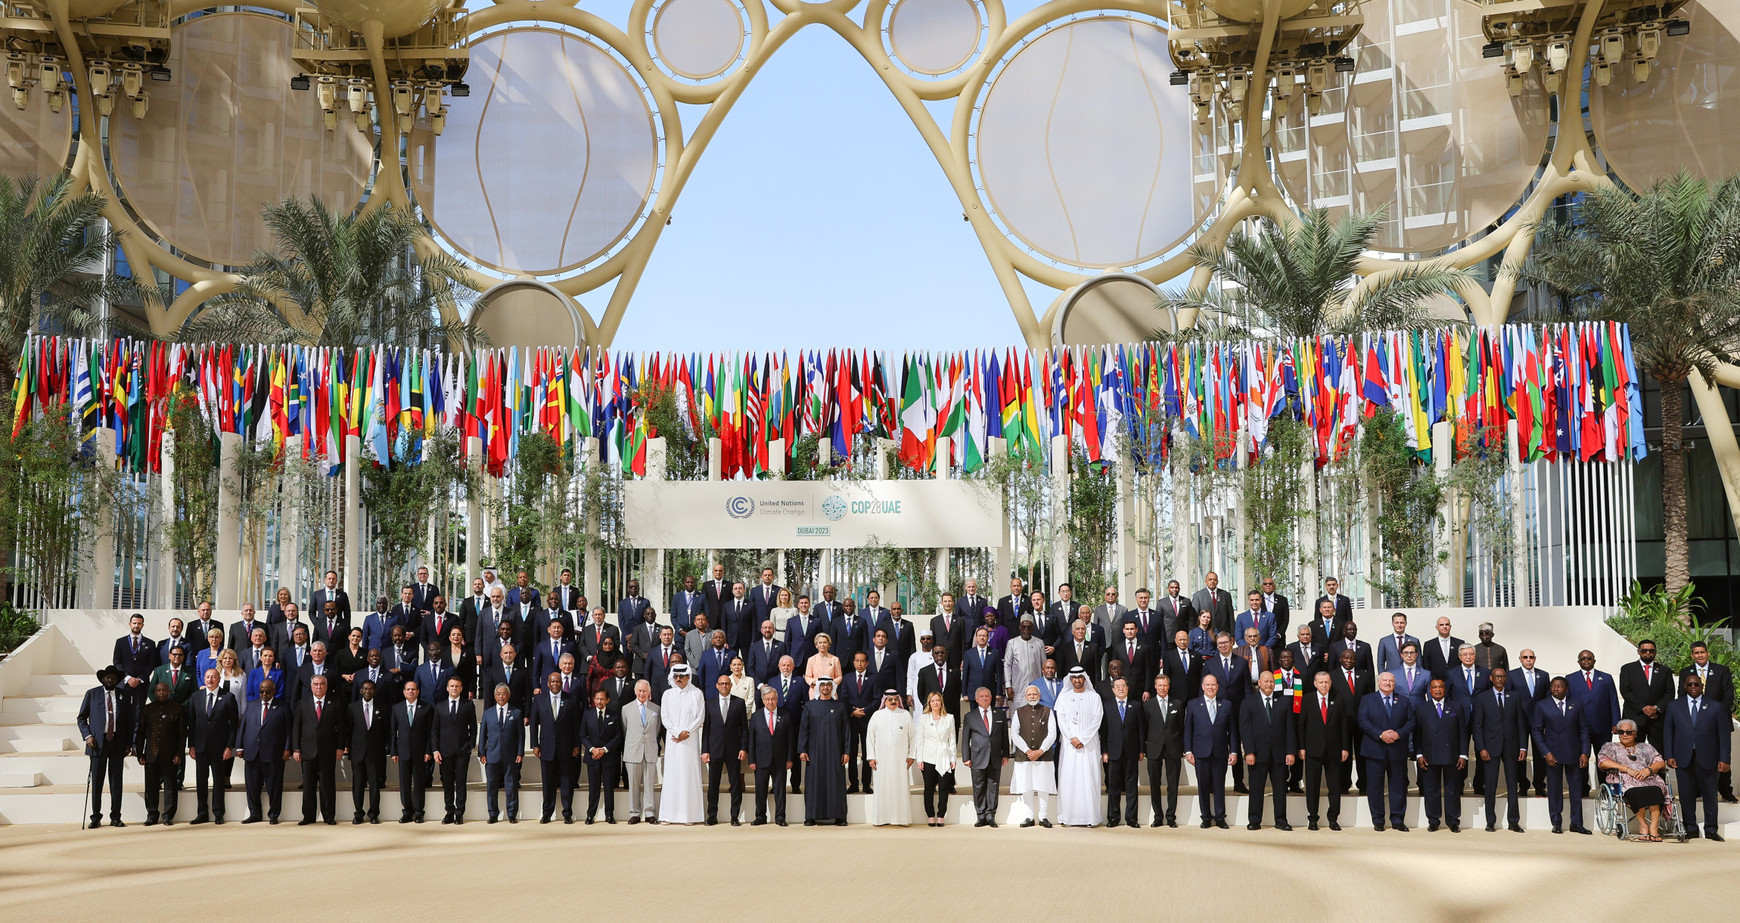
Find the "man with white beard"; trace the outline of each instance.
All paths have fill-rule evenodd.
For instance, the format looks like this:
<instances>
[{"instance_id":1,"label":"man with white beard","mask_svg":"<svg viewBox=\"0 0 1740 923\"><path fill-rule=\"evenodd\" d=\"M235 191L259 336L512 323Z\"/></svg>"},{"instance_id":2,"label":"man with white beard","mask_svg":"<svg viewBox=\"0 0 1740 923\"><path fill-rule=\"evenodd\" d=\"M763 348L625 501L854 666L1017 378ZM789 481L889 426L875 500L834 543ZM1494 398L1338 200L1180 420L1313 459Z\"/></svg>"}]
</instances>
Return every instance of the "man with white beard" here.
<instances>
[{"instance_id":1,"label":"man with white beard","mask_svg":"<svg viewBox=\"0 0 1740 923\"><path fill-rule=\"evenodd\" d=\"M1057 740L1057 724L1053 711L1042 704L1040 687L1030 683L1024 687L1024 704L1014 709L1010 726L1010 748L1013 755L1013 765L1010 787L1011 794L1020 797L1030 815L1020 823L1021 827L1041 826L1049 828L1053 825L1048 817L1049 800L1057 791L1056 765L1053 747Z\"/></svg>"},{"instance_id":2,"label":"man with white beard","mask_svg":"<svg viewBox=\"0 0 1740 923\"><path fill-rule=\"evenodd\" d=\"M1103 820L1101 796L1102 762L1100 756L1099 733L1103 715L1102 697L1092 689L1085 669L1076 665L1068 673L1070 687L1058 696L1054 709L1058 736L1062 741L1058 761L1059 823L1065 826L1099 826Z\"/></svg>"},{"instance_id":3,"label":"man with white beard","mask_svg":"<svg viewBox=\"0 0 1740 923\"><path fill-rule=\"evenodd\" d=\"M1004 656L1004 668L1005 688L1010 690L1009 698L1012 708L1021 704L1020 696L1029 684L1035 683L1040 679L1046 655L1043 641L1035 636L1036 622L1032 614L1022 614L1018 624L1018 636L1007 640Z\"/></svg>"},{"instance_id":4,"label":"man with white beard","mask_svg":"<svg viewBox=\"0 0 1740 923\"><path fill-rule=\"evenodd\" d=\"M660 800L658 819L661 824L697 824L703 820L702 773L700 734L705 715L704 700L700 690L690 684L690 668L683 663L671 668L672 687L664 693L659 710L666 736L663 779L664 785Z\"/></svg>"},{"instance_id":5,"label":"man with white beard","mask_svg":"<svg viewBox=\"0 0 1740 923\"><path fill-rule=\"evenodd\" d=\"M883 698L883 706L870 717L866 739L867 756L874 783L873 793L867 811L869 822L873 825L909 826L911 822L911 769L916 751L916 739L912 715L900 706L901 695L896 689L887 689Z\"/></svg>"}]
</instances>

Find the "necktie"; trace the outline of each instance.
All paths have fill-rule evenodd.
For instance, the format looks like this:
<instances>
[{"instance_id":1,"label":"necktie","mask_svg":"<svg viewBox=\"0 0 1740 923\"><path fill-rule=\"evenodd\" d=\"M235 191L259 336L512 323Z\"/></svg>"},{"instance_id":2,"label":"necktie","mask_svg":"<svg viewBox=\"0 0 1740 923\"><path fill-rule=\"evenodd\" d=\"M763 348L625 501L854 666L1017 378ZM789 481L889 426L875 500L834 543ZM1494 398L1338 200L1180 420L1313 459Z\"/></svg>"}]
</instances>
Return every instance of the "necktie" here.
<instances>
[{"instance_id":1,"label":"necktie","mask_svg":"<svg viewBox=\"0 0 1740 923\"><path fill-rule=\"evenodd\" d=\"M1393 707L1393 697L1385 695L1384 702L1386 711Z\"/></svg>"},{"instance_id":2,"label":"necktie","mask_svg":"<svg viewBox=\"0 0 1740 923\"><path fill-rule=\"evenodd\" d=\"M1566 704L1564 700L1559 700L1558 705L1562 717L1566 716Z\"/></svg>"},{"instance_id":3,"label":"necktie","mask_svg":"<svg viewBox=\"0 0 1740 923\"><path fill-rule=\"evenodd\" d=\"M317 723L321 720L323 712L323 700L316 700L315 705L316 717Z\"/></svg>"},{"instance_id":4,"label":"necktie","mask_svg":"<svg viewBox=\"0 0 1740 923\"><path fill-rule=\"evenodd\" d=\"M988 733L992 727L990 714L988 709L982 709L981 715L984 726Z\"/></svg>"},{"instance_id":5,"label":"necktie","mask_svg":"<svg viewBox=\"0 0 1740 923\"><path fill-rule=\"evenodd\" d=\"M409 724L410 723L414 725L414 716L415 704L413 703L409 703L407 712Z\"/></svg>"},{"instance_id":6,"label":"necktie","mask_svg":"<svg viewBox=\"0 0 1740 923\"><path fill-rule=\"evenodd\" d=\"M1121 721L1125 719L1127 710L1127 704L1125 700L1119 700L1119 713Z\"/></svg>"},{"instance_id":7,"label":"necktie","mask_svg":"<svg viewBox=\"0 0 1740 923\"><path fill-rule=\"evenodd\" d=\"M500 706L498 709L498 724L499 724L505 727L506 723L505 706Z\"/></svg>"},{"instance_id":8,"label":"necktie","mask_svg":"<svg viewBox=\"0 0 1740 923\"><path fill-rule=\"evenodd\" d=\"M106 736L112 736L115 731L115 718L116 708L115 695L112 691L107 694L107 702L105 722L105 732Z\"/></svg>"},{"instance_id":9,"label":"necktie","mask_svg":"<svg viewBox=\"0 0 1740 923\"><path fill-rule=\"evenodd\" d=\"M1209 721L1211 724L1215 721L1216 711L1216 700L1208 700L1206 703L1206 707Z\"/></svg>"},{"instance_id":10,"label":"necktie","mask_svg":"<svg viewBox=\"0 0 1740 923\"><path fill-rule=\"evenodd\" d=\"M1327 726L1327 699L1320 696L1320 714L1322 722Z\"/></svg>"},{"instance_id":11,"label":"necktie","mask_svg":"<svg viewBox=\"0 0 1740 923\"><path fill-rule=\"evenodd\" d=\"M1134 657L1134 642L1132 641L1127 643L1127 659L1133 663Z\"/></svg>"},{"instance_id":12,"label":"necktie","mask_svg":"<svg viewBox=\"0 0 1740 923\"><path fill-rule=\"evenodd\" d=\"M1465 673L1466 680L1470 693L1472 694L1474 690L1474 676L1472 668L1466 668Z\"/></svg>"},{"instance_id":13,"label":"necktie","mask_svg":"<svg viewBox=\"0 0 1740 923\"><path fill-rule=\"evenodd\" d=\"M172 669L171 678L172 679L171 686L172 690L179 683L179 669Z\"/></svg>"},{"instance_id":14,"label":"necktie","mask_svg":"<svg viewBox=\"0 0 1740 923\"><path fill-rule=\"evenodd\" d=\"M1412 691L1414 685L1412 678L1414 670L1410 667L1406 672L1408 689Z\"/></svg>"},{"instance_id":15,"label":"necktie","mask_svg":"<svg viewBox=\"0 0 1740 923\"><path fill-rule=\"evenodd\" d=\"M1592 690L1592 672L1585 672L1586 683L1589 689Z\"/></svg>"},{"instance_id":16,"label":"necktie","mask_svg":"<svg viewBox=\"0 0 1740 923\"><path fill-rule=\"evenodd\" d=\"M640 724L643 730L647 727L646 707L643 703L639 708Z\"/></svg>"},{"instance_id":17,"label":"necktie","mask_svg":"<svg viewBox=\"0 0 1740 923\"><path fill-rule=\"evenodd\" d=\"M264 725L269 713L269 702L263 702L262 705L261 720L261 724Z\"/></svg>"},{"instance_id":18,"label":"necktie","mask_svg":"<svg viewBox=\"0 0 1740 923\"><path fill-rule=\"evenodd\" d=\"M1272 699L1268 696L1264 696L1263 700L1264 704L1266 718L1272 721Z\"/></svg>"},{"instance_id":19,"label":"necktie","mask_svg":"<svg viewBox=\"0 0 1740 923\"><path fill-rule=\"evenodd\" d=\"M372 730L372 720L373 712L372 703L364 703L365 729Z\"/></svg>"},{"instance_id":20,"label":"necktie","mask_svg":"<svg viewBox=\"0 0 1740 923\"><path fill-rule=\"evenodd\" d=\"M1504 705L1504 696L1502 692L1498 692L1496 695L1497 703L1502 712Z\"/></svg>"},{"instance_id":21,"label":"necktie","mask_svg":"<svg viewBox=\"0 0 1740 923\"><path fill-rule=\"evenodd\" d=\"M1646 678L1646 684L1652 681L1652 670L1651 665L1645 665L1644 670Z\"/></svg>"},{"instance_id":22,"label":"necktie","mask_svg":"<svg viewBox=\"0 0 1740 923\"><path fill-rule=\"evenodd\" d=\"M216 693L214 692L208 694L208 703L206 713L207 717L209 718L215 706Z\"/></svg>"},{"instance_id":23,"label":"necktie","mask_svg":"<svg viewBox=\"0 0 1740 923\"><path fill-rule=\"evenodd\" d=\"M450 717L456 718L457 712L457 704L458 700L454 699L450 699Z\"/></svg>"},{"instance_id":24,"label":"necktie","mask_svg":"<svg viewBox=\"0 0 1740 923\"><path fill-rule=\"evenodd\" d=\"M1700 703L1698 698L1691 698L1689 708L1691 716L1695 719L1699 711Z\"/></svg>"},{"instance_id":25,"label":"necktie","mask_svg":"<svg viewBox=\"0 0 1740 923\"><path fill-rule=\"evenodd\" d=\"M597 711L600 728L603 728L605 721L605 713L603 709L598 709Z\"/></svg>"},{"instance_id":26,"label":"necktie","mask_svg":"<svg viewBox=\"0 0 1740 923\"><path fill-rule=\"evenodd\" d=\"M1442 701L1441 700L1436 703L1437 714L1440 719L1442 719L1444 712Z\"/></svg>"}]
</instances>

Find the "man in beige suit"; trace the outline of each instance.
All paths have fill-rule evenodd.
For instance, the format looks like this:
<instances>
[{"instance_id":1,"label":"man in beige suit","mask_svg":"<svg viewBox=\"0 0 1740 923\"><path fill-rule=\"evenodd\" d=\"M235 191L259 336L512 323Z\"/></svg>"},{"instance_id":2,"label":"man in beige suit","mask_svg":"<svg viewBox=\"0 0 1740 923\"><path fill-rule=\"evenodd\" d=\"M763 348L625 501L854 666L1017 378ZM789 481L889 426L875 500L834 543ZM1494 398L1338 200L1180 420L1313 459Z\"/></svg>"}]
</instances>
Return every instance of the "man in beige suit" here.
<instances>
[{"instance_id":1,"label":"man in beige suit","mask_svg":"<svg viewBox=\"0 0 1740 923\"><path fill-rule=\"evenodd\" d=\"M620 714L624 735L622 759L629 785L629 825L655 821L657 806L656 786L662 736L659 708L651 699L651 684L643 679L634 684L635 698L621 707Z\"/></svg>"}]
</instances>

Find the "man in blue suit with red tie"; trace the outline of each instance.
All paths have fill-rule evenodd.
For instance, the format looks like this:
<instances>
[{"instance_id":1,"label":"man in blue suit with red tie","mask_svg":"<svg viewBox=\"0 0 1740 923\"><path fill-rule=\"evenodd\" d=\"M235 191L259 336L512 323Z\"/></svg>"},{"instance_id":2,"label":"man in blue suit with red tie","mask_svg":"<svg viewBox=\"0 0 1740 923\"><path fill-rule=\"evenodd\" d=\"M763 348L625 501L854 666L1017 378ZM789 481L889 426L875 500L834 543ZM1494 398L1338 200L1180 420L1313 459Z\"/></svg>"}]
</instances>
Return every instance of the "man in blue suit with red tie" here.
<instances>
[{"instance_id":1,"label":"man in blue suit with red tie","mask_svg":"<svg viewBox=\"0 0 1740 923\"><path fill-rule=\"evenodd\" d=\"M1566 677L1555 677L1550 683L1550 696L1535 705L1532 736L1537 752L1544 754L1548 767L1548 787L1549 809L1555 835L1563 832L1562 818L1565 789L1574 787L1570 781L1587 767L1590 732L1582 706L1568 697L1568 683ZM1571 791L1571 832L1589 834L1582 824L1582 798L1578 792Z\"/></svg>"},{"instance_id":2,"label":"man in blue suit with red tie","mask_svg":"<svg viewBox=\"0 0 1740 923\"><path fill-rule=\"evenodd\" d=\"M1719 842L1723 839L1718 829L1717 796L1719 774L1728 771L1731 757L1731 719L1723 703L1705 699L1703 683L1695 673L1684 680L1685 697L1665 706L1664 745L1669 766L1676 769L1684 805L1687 837L1699 837L1697 818L1700 798L1704 811L1704 837Z\"/></svg>"},{"instance_id":3,"label":"man in blue suit with red tie","mask_svg":"<svg viewBox=\"0 0 1740 923\"><path fill-rule=\"evenodd\" d=\"M1398 696L1394 674L1379 674L1376 691L1361 698L1358 708L1357 722L1364 736L1360 753L1366 764L1366 793L1375 831L1385 830L1384 792L1388 786L1388 816L1391 825L1404 833L1408 829L1403 821L1407 782L1406 767L1416 722L1414 701Z\"/></svg>"},{"instance_id":4,"label":"man in blue suit with red tie","mask_svg":"<svg viewBox=\"0 0 1740 923\"><path fill-rule=\"evenodd\" d=\"M1592 754L1603 744L1611 740L1622 714L1616 681L1612 675L1595 669L1596 658L1590 650L1582 650L1577 657L1579 669L1566 675L1568 697L1581 707L1589 739L1587 751ZM1586 768L1580 773L1582 797L1588 797L1591 790L1591 772ZM1593 766L1593 758L1584 765Z\"/></svg>"}]
</instances>

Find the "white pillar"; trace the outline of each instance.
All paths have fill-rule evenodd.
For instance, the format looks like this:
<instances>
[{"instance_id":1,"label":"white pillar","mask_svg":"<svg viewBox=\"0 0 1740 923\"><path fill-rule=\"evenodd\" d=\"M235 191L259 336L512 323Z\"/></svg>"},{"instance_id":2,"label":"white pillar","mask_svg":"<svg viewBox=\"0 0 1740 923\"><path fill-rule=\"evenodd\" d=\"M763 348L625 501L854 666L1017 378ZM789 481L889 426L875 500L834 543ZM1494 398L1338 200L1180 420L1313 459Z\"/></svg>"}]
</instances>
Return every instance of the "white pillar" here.
<instances>
[{"instance_id":1,"label":"white pillar","mask_svg":"<svg viewBox=\"0 0 1740 923\"><path fill-rule=\"evenodd\" d=\"M584 529L587 539L583 557L582 575L585 593L594 605L606 605L605 598L601 585L601 556L596 544L592 539L600 528L599 514L595 509L587 509L584 518ZM587 437L582 444L582 476L588 476L591 468L600 465L597 459L598 445L597 437Z\"/></svg>"},{"instance_id":2,"label":"white pillar","mask_svg":"<svg viewBox=\"0 0 1740 923\"><path fill-rule=\"evenodd\" d=\"M817 464L825 467L832 464L832 442L830 436L823 436L818 439L817 458Z\"/></svg>"},{"instance_id":3,"label":"white pillar","mask_svg":"<svg viewBox=\"0 0 1740 923\"><path fill-rule=\"evenodd\" d=\"M1300 545L1303 562L1301 577L1303 585L1295 590L1299 597L1305 599L1315 599L1310 594L1315 593L1322 584L1321 565L1318 541L1318 525L1319 487L1315 465L1310 459L1301 462L1300 471L1301 483L1303 484L1305 513L1300 529Z\"/></svg>"},{"instance_id":4,"label":"white pillar","mask_svg":"<svg viewBox=\"0 0 1740 923\"><path fill-rule=\"evenodd\" d=\"M1518 423L1513 419L1507 423L1507 454L1506 458L1510 481L1511 523L1511 546L1510 564L1512 571L1513 598L1509 605L1520 606L1530 604L1527 532L1527 498L1524 486L1525 469L1519 451Z\"/></svg>"},{"instance_id":5,"label":"white pillar","mask_svg":"<svg viewBox=\"0 0 1740 923\"><path fill-rule=\"evenodd\" d=\"M1733 427L1719 393L1716 388L1705 383L1701 375L1694 373L1688 379L1694 399L1703 420L1733 521L1740 527L1740 446L1733 432ZM1623 511L1620 515L1629 519L1629 511Z\"/></svg>"},{"instance_id":6,"label":"white pillar","mask_svg":"<svg viewBox=\"0 0 1740 923\"><path fill-rule=\"evenodd\" d=\"M665 581L666 553L663 548L651 549L649 557L643 557L642 590L656 608L662 608L669 597L666 593ZM646 481L664 482L668 475L668 454L666 437L649 438L647 445L647 468ZM775 453L770 446L770 462L783 468L783 452Z\"/></svg>"},{"instance_id":7,"label":"white pillar","mask_svg":"<svg viewBox=\"0 0 1740 923\"><path fill-rule=\"evenodd\" d=\"M719 437L709 437L707 445L708 463L708 470L707 479L711 482L718 482L723 480L722 441ZM721 561L720 549L712 548L707 551L708 559L708 568L707 575L710 579L712 567Z\"/></svg>"},{"instance_id":8,"label":"white pillar","mask_svg":"<svg viewBox=\"0 0 1740 923\"><path fill-rule=\"evenodd\" d=\"M304 485L289 483L287 479L280 477L280 514L275 525L279 538L278 553L278 586L290 588L293 599L303 599L300 581L300 545L301 539L300 498L292 496L292 491L300 491ZM296 436L286 439L284 451L286 458L300 456L302 437Z\"/></svg>"},{"instance_id":9,"label":"white pillar","mask_svg":"<svg viewBox=\"0 0 1740 923\"><path fill-rule=\"evenodd\" d=\"M1054 589L1061 584L1069 581L1068 568L1070 541L1067 529L1067 498L1069 487L1071 455L1069 437L1061 435L1052 436L1050 441L1051 465L1050 472L1052 497L1050 519L1053 548L1051 567L1051 584Z\"/></svg>"},{"instance_id":10,"label":"white pillar","mask_svg":"<svg viewBox=\"0 0 1740 923\"><path fill-rule=\"evenodd\" d=\"M114 607L114 584L116 560L116 511L113 504L99 504L97 508L104 511L91 533L89 547L81 565L83 586L78 595L77 604L90 608L109 609ZM116 434L113 429L104 427L94 431L95 442L94 455L100 459L113 459L115 455Z\"/></svg>"},{"instance_id":11,"label":"white pillar","mask_svg":"<svg viewBox=\"0 0 1740 923\"><path fill-rule=\"evenodd\" d=\"M1187 442L1183 432L1174 432L1172 449L1168 460L1172 470L1174 512L1173 521L1175 554L1173 564L1175 571L1170 575L1162 575L1169 579L1179 579L1181 586L1181 595L1187 596L1194 592L1193 588L1203 584L1203 575L1199 568L1197 558L1197 534L1194 521L1195 505L1192 500L1192 477L1183 460Z\"/></svg>"},{"instance_id":12,"label":"white pillar","mask_svg":"<svg viewBox=\"0 0 1740 923\"><path fill-rule=\"evenodd\" d=\"M222 433L219 438L219 466L218 513L214 605L220 611L237 611L242 601L239 570L241 545L239 503L234 491L237 474L237 458L241 449L241 435L234 433Z\"/></svg>"},{"instance_id":13,"label":"white pillar","mask_svg":"<svg viewBox=\"0 0 1740 923\"><path fill-rule=\"evenodd\" d=\"M349 593L354 601L353 606L367 606L366 600L382 594L387 588L362 586L361 565L364 541L360 486L360 469L365 462L361 450L360 436L346 435L345 440L345 463L343 467L345 508L343 525L344 533L344 551L341 572L341 585L349 588ZM385 592L389 599L394 594Z\"/></svg>"},{"instance_id":14,"label":"white pillar","mask_svg":"<svg viewBox=\"0 0 1740 923\"><path fill-rule=\"evenodd\" d=\"M769 461L769 471L778 479L784 479L788 469L788 461L785 440L781 438L771 440L768 447Z\"/></svg>"},{"instance_id":15,"label":"white pillar","mask_svg":"<svg viewBox=\"0 0 1740 923\"><path fill-rule=\"evenodd\" d=\"M1241 474L1238 485L1234 492L1234 507L1231 513L1234 517L1235 527L1235 546L1230 556L1237 560L1229 560L1230 568L1238 576L1237 589L1232 591L1235 600L1255 587L1257 575L1253 573L1249 551L1249 507L1245 497L1243 473L1248 469L1250 462L1249 435L1241 431L1235 438L1235 467ZM1235 602L1235 611L1241 607Z\"/></svg>"},{"instance_id":16,"label":"white pillar","mask_svg":"<svg viewBox=\"0 0 1740 923\"><path fill-rule=\"evenodd\" d=\"M1442 606L1460 606L1462 599L1460 588L1463 562L1455 559L1450 553L1454 546L1455 525L1455 505L1450 490L1446 486L1439 508L1436 549L1444 554L1444 558L1436 564L1436 588ZM1443 421L1433 424L1431 436L1434 448L1433 465L1435 475L1443 482L1449 477L1454 451L1454 440L1451 422Z\"/></svg>"},{"instance_id":17,"label":"white pillar","mask_svg":"<svg viewBox=\"0 0 1740 923\"><path fill-rule=\"evenodd\" d=\"M465 593L469 595L470 581L480 575L485 529L482 496L484 472L484 445L481 437L469 436L465 438L466 466L472 474L476 488L468 492L466 507L466 535L465 572L463 582Z\"/></svg>"},{"instance_id":18,"label":"white pillar","mask_svg":"<svg viewBox=\"0 0 1740 923\"><path fill-rule=\"evenodd\" d=\"M151 582L150 606L162 609L174 608L178 575L175 549L172 543L164 542L160 548ZM176 519L175 494L175 429L166 429L162 439L158 498L159 508L159 520L165 528Z\"/></svg>"},{"instance_id":19,"label":"white pillar","mask_svg":"<svg viewBox=\"0 0 1740 923\"><path fill-rule=\"evenodd\" d=\"M1139 567L1138 552L1134 542L1136 524L1135 512L1133 463L1126 457L1117 462L1115 467L1116 501L1116 528L1115 551L1117 563L1117 585L1120 600L1126 605L1133 603L1133 592L1142 582Z\"/></svg>"}]
</instances>

